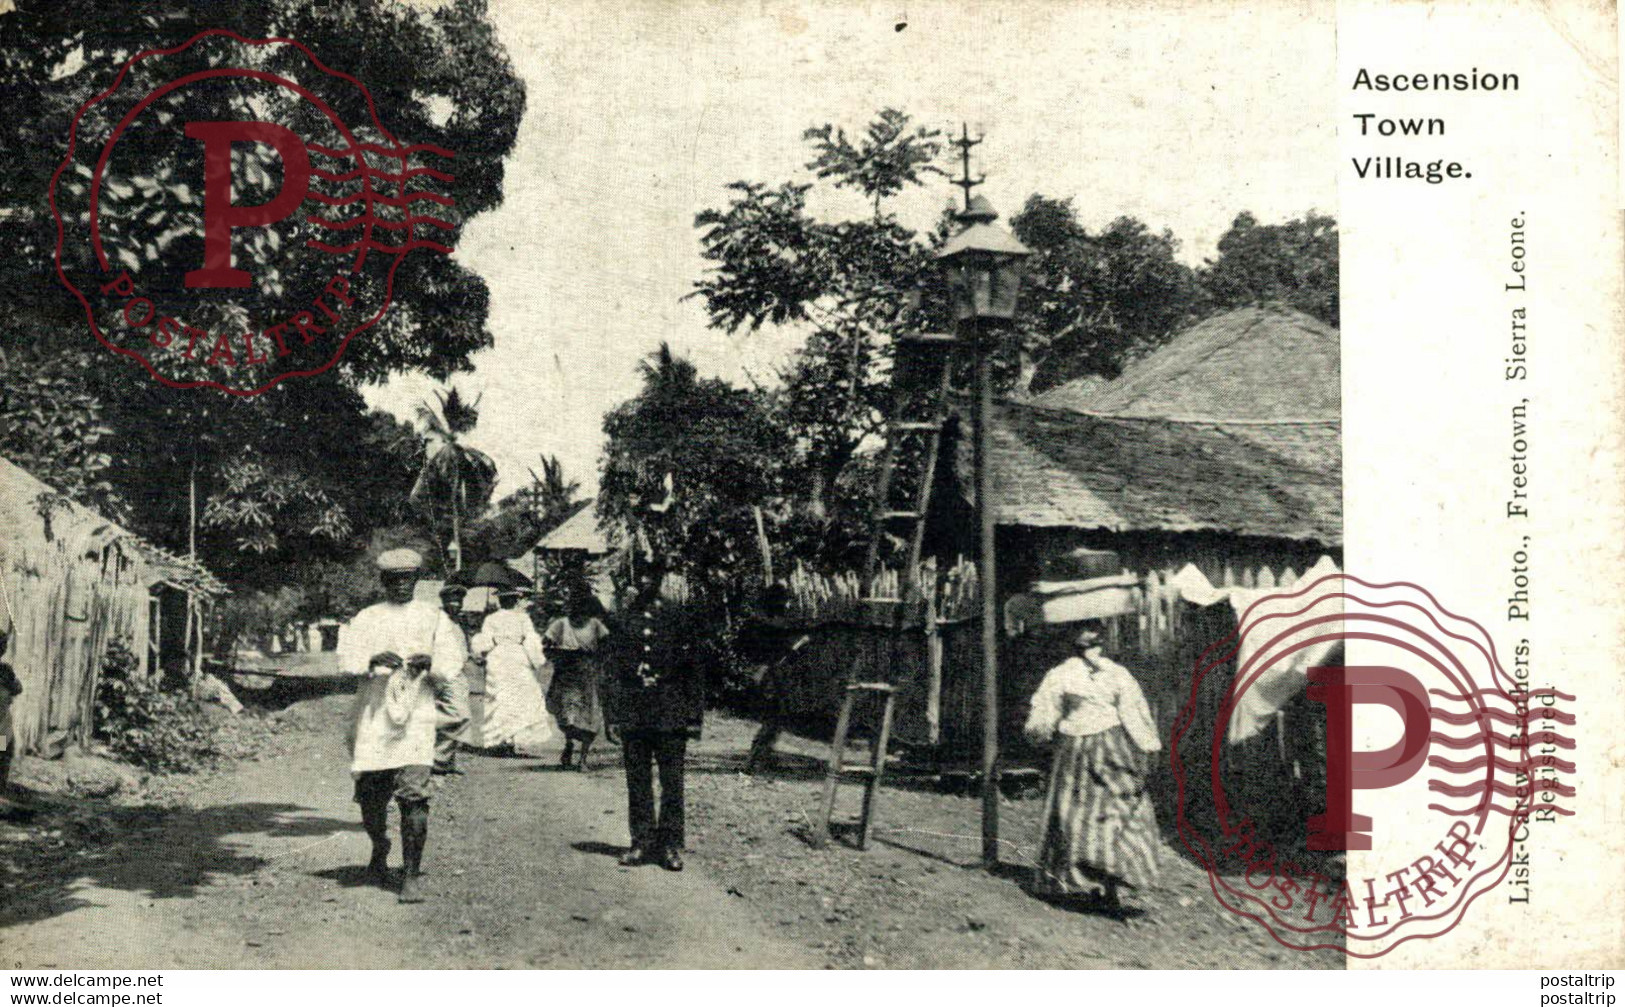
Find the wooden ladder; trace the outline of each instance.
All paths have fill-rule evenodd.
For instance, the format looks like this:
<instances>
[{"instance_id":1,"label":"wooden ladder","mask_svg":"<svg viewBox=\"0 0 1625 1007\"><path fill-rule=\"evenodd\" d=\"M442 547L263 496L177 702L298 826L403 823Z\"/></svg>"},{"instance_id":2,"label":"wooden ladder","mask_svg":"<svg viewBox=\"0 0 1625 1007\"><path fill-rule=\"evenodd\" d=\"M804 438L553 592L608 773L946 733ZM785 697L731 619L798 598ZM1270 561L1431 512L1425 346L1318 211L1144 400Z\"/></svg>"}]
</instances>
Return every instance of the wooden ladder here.
<instances>
[{"instance_id":1,"label":"wooden ladder","mask_svg":"<svg viewBox=\"0 0 1625 1007\"><path fill-rule=\"evenodd\" d=\"M832 744L830 768L826 779L820 820L813 834L814 844L821 846L827 842L839 784L844 779L854 779L863 781L864 791L858 826L858 850L866 849L873 819L877 795L882 782L895 701L895 689L888 683L856 683L847 685ZM851 726L853 709L858 699L868 694L882 697L882 709L879 729L874 738L871 762L869 766L845 766L843 760Z\"/></svg>"},{"instance_id":2,"label":"wooden ladder","mask_svg":"<svg viewBox=\"0 0 1625 1007\"><path fill-rule=\"evenodd\" d=\"M882 545L894 527L907 537L908 548L896 598L866 595L859 600L884 609L882 624L891 628L894 654L900 652L896 645L912 616L928 616L920 578L920 566L938 459L942 443L955 337L949 334L921 333L898 336L894 364L894 402L886 427L886 441L880 460L871 514L871 535L866 552L860 591L872 592L882 565ZM815 823L813 840L820 845L827 841L837 790L842 780L862 780L865 786L857 848L866 848L887 753L895 700L895 686L882 682L855 682L850 671L829 757L820 822ZM871 767L846 767L843 760L856 700L867 693L883 696L880 727L875 740ZM918 462L918 483L905 501L893 500L894 477L900 464ZM920 453L910 456L909 443L918 443Z\"/></svg>"},{"instance_id":3,"label":"wooden ladder","mask_svg":"<svg viewBox=\"0 0 1625 1007\"><path fill-rule=\"evenodd\" d=\"M901 525L907 528L908 554L900 575L898 599L864 597L867 603L893 605L893 626L905 623L909 607L921 601L919 567L946 415L946 401L951 375L952 351L957 342L952 334L924 333L898 336L894 366L894 403L886 425L886 444L881 455L871 513L871 534L865 556L861 590L870 591L881 566L881 547L891 528ZM892 499L894 477L899 463L909 461L906 449L909 442L923 440L918 486L907 502ZM917 389L925 393L925 401L919 403L911 393Z\"/></svg>"}]
</instances>

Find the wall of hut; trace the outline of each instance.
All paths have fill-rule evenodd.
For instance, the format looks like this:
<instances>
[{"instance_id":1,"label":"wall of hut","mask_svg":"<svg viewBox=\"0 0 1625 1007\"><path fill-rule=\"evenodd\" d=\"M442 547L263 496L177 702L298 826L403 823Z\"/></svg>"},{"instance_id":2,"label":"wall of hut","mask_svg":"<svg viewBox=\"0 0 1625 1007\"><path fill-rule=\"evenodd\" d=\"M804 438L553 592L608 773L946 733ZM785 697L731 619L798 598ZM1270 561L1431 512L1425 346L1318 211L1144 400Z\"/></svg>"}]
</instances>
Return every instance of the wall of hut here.
<instances>
[{"instance_id":1,"label":"wall of hut","mask_svg":"<svg viewBox=\"0 0 1625 1007\"><path fill-rule=\"evenodd\" d=\"M95 690L109 645L118 640L136 656L142 675L148 671L149 597L134 539L86 510L61 508L31 536L15 536L4 543L1 567L13 631L6 659L13 667L25 690L12 704L12 723L20 751L55 753L67 745L88 742L93 725Z\"/></svg>"}]
</instances>

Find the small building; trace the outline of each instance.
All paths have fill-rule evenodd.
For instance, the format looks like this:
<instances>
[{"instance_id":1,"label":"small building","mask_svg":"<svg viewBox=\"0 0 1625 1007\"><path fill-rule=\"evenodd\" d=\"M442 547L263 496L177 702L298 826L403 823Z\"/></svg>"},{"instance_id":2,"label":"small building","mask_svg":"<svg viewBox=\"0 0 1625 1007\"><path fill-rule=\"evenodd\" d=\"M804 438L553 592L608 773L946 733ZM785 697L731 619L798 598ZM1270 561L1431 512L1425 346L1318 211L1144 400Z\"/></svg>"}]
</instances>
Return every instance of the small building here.
<instances>
[{"instance_id":1,"label":"small building","mask_svg":"<svg viewBox=\"0 0 1625 1007\"><path fill-rule=\"evenodd\" d=\"M600 601L608 609L614 605L614 588L610 572L623 548L601 527L594 498L578 504L574 513L544 536L529 551L510 561L511 565L530 574L538 587L543 588L550 574L571 565L579 565L587 577Z\"/></svg>"},{"instance_id":2,"label":"small building","mask_svg":"<svg viewBox=\"0 0 1625 1007\"><path fill-rule=\"evenodd\" d=\"M189 681L201 674L205 631L215 601L229 592L226 586L202 565L171 553L143 540L137 540L137 548L146 564L146 579L149 591L148 668L155 673L161 672L174 681Z\"/></svg>"},{"instance_id":3,"label":"small building","mask_svg":"<svg viewBox=\"0 0 1625 1007\"><path fill-rule=\"evenodd\" d=\"M1104 415L1245 421L1339 420L1341 415L1340 338L1336 329L1300 312L1282 308L1250 307L1221 313L1186 329L1139 360L1131 362L1116 379L1106 382L1095 376L1084 377L1033 396L1033 405Z\"/></svg>"},{"instance_id":4,"label":"small building","mask_svg":"<svg viewBox=\"0 0 1625 1007\"><path fill-rule=\"evenodd\" d=\"M512 562L523 569L528 558L532 563L565 560L591 561L601 559L615 551L615 546L600 526L594 498L576 505L577 509L565 520L541 538L528 553Z\"/></svg>"},{"instance_id":5,"label":"small building","mask_svg":"<svg viewBox=\"0 0 1625 1007\"><path fill-rule=\"evenodd\" d=\"M53 753L90 740L97 683L110 646L116 642L129 650L141 675L150 675L171 664L195 674L206 601L226 589L206 571L168 554L94 511L76 503L4 458L0 458L0 580L5 608L0 615L12 638L4 660L12 665L25 690L12 704L12 724L20 751Z\"/></svg>"},{"instance_id":6,"label":"small building","mask_svg":"<svg viewBox=\"0 0 1625 1007\"><path fill-rule=\"evenodd\" d=\"M1298 312L1248 307L1225 313L1187 329L1104 385L1087 379L1043 393L1027 403L1001 403L994 419L994 464L1001 588L1014 589L1038 577L1045 561L1080 547L1113 551L1133 573L1195 564L1215 583L1265 568L1305 570L1324 554L1341 563L1342 510L1339 336L1336 330ZM969 438L961 438L956 459L964 506L973 504Z\"/></svg>"},{"instance_id":7,"label":"small building","mask_svg":"<svg viewBox=\"0 0 1625 1007\"><path fill-rule=\"evenodd\" d=\"M1177 677L1190 671L1183 640L1142 633L1158 586L1190 563L1216 585L1253 587L1292 581L1324 558L1342 566L1342 477L1338 332L1296 311L1249 308L1221 314L1184 331L1107 383L1084 380L1021 402L997 402L991 417L998 602L1006 613L1035 587L1052 591L1057 571L1080 554L1109 558L1136 588L1122 593L1140 607L1111 628L1153 679L1153 702L1178 694ZM930 699L930 740L945 750L971 752L980 744L980 646L975 625L940 626L943 654ZM928 541L941 566L976 553L976 521L969 403L955 402L928 526ZM1002 734L1018 749L1020 719L1040 675L1067 652L1066 630L1017 635L1001 641ZM1183 623L1193 635L1209 633L1193 616Z\"/></svg>"}]
</instances>

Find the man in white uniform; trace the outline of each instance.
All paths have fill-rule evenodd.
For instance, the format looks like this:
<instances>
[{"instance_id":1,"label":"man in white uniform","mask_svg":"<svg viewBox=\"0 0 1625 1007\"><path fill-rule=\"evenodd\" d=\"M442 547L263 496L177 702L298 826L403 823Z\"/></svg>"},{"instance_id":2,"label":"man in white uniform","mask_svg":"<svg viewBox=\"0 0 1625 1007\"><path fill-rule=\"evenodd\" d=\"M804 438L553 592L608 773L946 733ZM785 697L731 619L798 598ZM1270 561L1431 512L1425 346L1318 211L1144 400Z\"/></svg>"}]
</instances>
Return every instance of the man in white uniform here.
<instances>
[{"instance_id":1,"label":"man in white uniform","mask_svg":"<svg viewBox=\"0 0 1625 1007\"><path fill-rule=\"evenodd\" d=\"M399 806L404 867L399 901L422 902L418 881L427 834L431 768L434 760L437 716L434 685L446 683L460 672L466 655L461 631L435 604L413 600L414 587L422 568L422 557L410 548L385 552L376 560L387 600L360 611L342 632L338 659L343 672L360 677L352 738L352 772L355 777L355 797L373 848L368 870L381 880L386 875L390 843L387 837L388 803L392 796Z\"/></svg>"}]
</instances>

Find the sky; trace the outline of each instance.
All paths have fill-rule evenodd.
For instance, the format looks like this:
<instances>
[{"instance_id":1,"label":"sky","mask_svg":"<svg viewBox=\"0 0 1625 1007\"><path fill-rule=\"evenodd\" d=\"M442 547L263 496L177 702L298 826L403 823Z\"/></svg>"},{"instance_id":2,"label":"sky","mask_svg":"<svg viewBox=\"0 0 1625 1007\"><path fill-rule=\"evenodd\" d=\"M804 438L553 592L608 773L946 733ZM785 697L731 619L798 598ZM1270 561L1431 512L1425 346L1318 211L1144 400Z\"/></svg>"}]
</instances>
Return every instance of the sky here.
<instances>
[{"instance_id":1,"label":"sky","mask_svg":"<svg viewBox=\"0 0 1625 1007\"><path fill-rule=\"evenodd\" d=\"M1035 192L1072 199L1085 226L1098 227L1123 214L1175 232L1185 261L1197 265L1243 209L1267 223L1336 208L1335 10L1331 3L1270 0L1255 4L1068 2L819 3L667 0L604 3L491 0L491 18L527 89L527 110L507 166L503 205L469 223L455 254L490 284L493 345L451 384L481 398L481 421L470 442L498 461L498 498L524 485L543 454L555 454L589 493L597 482L603 414L638 391L637 362L665 341L707 373L741 384L767 383L801 337L792 330L729 334L708 329L702 303L685 297L706 268L692 220L702 209L725 206L729 181L811 181L803 130L829 121L857 133L881 107L900 108L922 124L956 132L963 121L986 138L973 152L984 194L1007 216ZM401 376L367 393L371 403L407 418L440 385L420 376ZM941 180L895 203L903 223L925 229L957 191ZM843 218L861 211L843 200L811 200L812 212Z\"/></svg>"}]
</instances>

